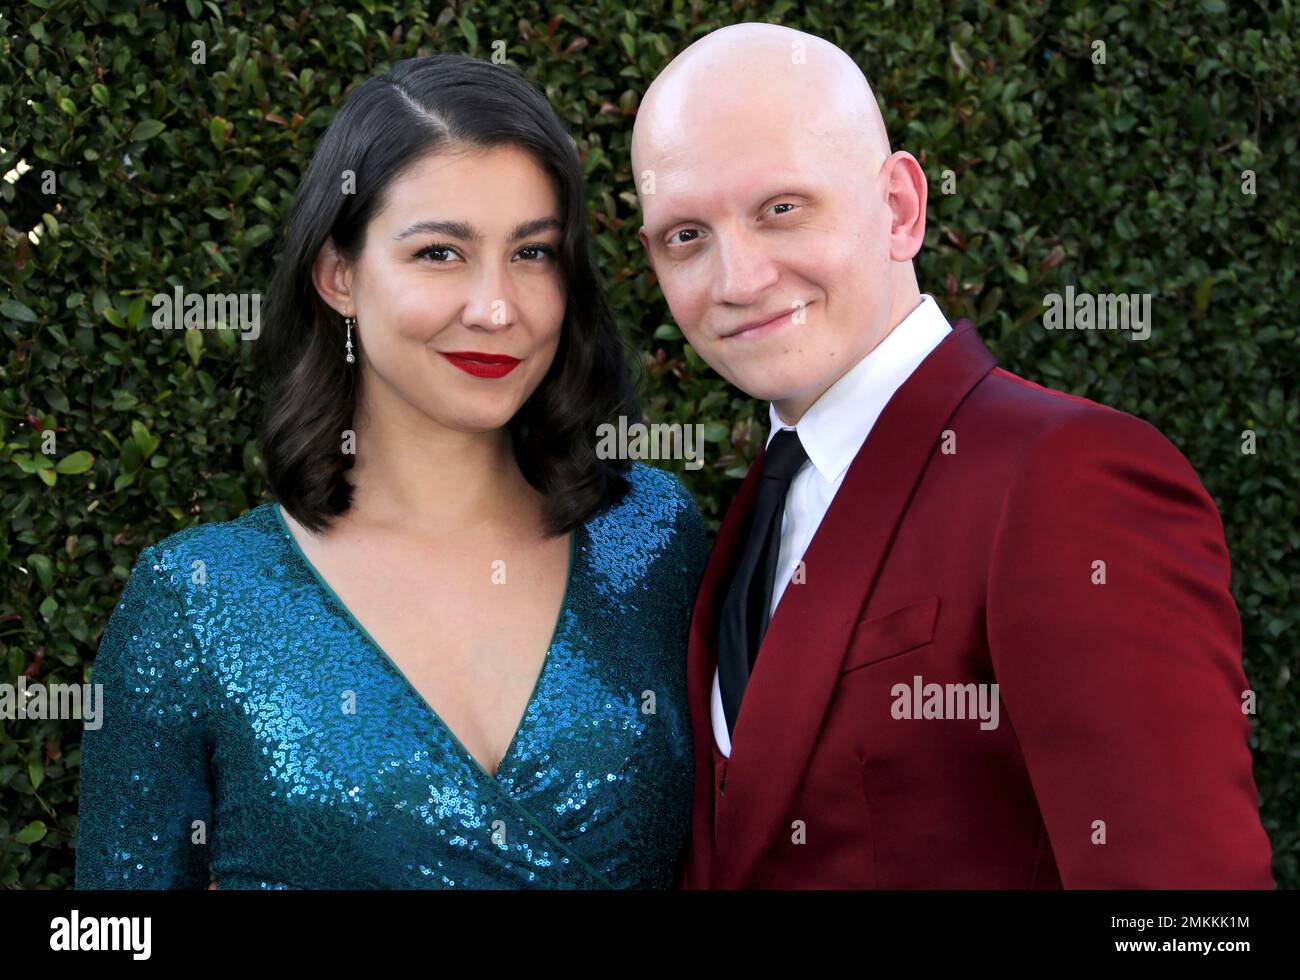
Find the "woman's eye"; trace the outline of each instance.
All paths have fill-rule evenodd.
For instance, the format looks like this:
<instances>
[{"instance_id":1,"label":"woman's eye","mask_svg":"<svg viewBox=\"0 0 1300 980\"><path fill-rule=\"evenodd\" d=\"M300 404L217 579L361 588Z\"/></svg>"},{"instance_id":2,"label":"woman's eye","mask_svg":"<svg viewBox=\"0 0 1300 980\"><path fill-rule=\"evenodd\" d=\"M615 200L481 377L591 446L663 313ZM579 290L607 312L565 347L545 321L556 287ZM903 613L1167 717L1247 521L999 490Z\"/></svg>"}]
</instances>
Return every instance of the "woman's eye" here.
<instances>
[{"instance_id":1,"label":"woman's eye","mask_svg":"<svg viewBox=\"0 0 1300 980\"><path fill-rule=\"evenodd\" d=\"M522 248L518 254L523 255L530 253L526 260L532 262L542 262L556 258L556 251L552 246L540 245L532 245Z\"/></svg>"},{"instance_id":2,"label":"woman's eye","mask_svg":"<svg viewBox=\"0 0 1300 980\"><path fill-rule=\"evenodd\" d=\"M768 209L769 211L778 208L794 209L794 204L787 202L779 202ZM788 211L780 211L781 214L788 213Z\"/></svg>"},{"instance_id":3,"label":"woman's eye","mask_svg":"<svg viewBox=\"0 0 1300 980\"><path fill-rule=\"evenodd\" d=\"M697 229L689 228L675 233L668 239L668 244L686 244L698 238L699 233ZM674 241L683 235L696 237L692 238L688 238L682 241Z\"/></svg>"},{"instance_id":4,"label":"woman's eye","mask_svg":"<svg viewBox=\"0 0 1300 980\"><path fill-rule=\"evenodd\" d=\"M416 253L416 258L427 258L436 264L447 264L447 259L443 256L450 255L456 255L455 250L449 246L436 244L427 246Z\"/></svg>"}]
</instances>

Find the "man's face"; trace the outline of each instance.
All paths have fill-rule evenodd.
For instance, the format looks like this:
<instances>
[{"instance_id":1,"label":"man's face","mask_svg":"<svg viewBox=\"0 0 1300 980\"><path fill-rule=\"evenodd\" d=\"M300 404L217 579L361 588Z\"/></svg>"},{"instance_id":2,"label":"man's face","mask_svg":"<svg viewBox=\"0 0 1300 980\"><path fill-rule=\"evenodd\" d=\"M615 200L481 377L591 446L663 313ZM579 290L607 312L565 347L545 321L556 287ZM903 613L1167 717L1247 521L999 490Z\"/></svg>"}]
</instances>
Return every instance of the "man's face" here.
<instances>
[{"instance_id":1,"label":"man's face","mask_svg":"<svg viewBox=\"0 0 1300 980\"><path fill-rule=\"evenodd\" d=\"M721 376L755 398L810 403L870 350L888 327L891 222L884 171L844 141L813 134L799 116L770 105L750 110L712 110L697 103L677 134L648 146L637 163L644 222L639 234L675 320L692 346Z\"/></svg>"}]
</instances>

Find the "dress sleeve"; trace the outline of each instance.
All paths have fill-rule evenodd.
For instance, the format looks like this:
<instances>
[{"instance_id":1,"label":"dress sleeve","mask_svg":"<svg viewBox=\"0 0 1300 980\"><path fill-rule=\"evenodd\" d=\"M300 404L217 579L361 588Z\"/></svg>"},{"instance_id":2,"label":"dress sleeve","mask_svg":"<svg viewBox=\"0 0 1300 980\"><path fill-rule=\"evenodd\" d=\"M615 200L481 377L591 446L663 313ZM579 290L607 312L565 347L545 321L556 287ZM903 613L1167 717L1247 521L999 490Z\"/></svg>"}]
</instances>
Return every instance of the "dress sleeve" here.
<instances>
[{"instance_id":1,"label":"dress sleeve","mask_svg":"<svg viewBox=\"0 0 1300 980\"><path fill-rule=\"evenodd\" d=\"M206 718L201 690L199 650L181 602L154 547L144 548L106 627L91 673L92 693L102 710L85 723L82 742L75 878L77 889L202 889L207 887L213 800Z\"/></svg>"},{"instance_id":2,"label":"dress sleeve","mask_svg":"<svg viewBox=\"0 0 1300 980\"><path fill-rule=\"evenodd\" d=\"M706 533L701 513L693 497L678 477L673 475L677 508L674 523L677 561L674 568L675 584L680 590L680 666L683 672L683 697L685 697L685 672L691 622L699 585L707 563L709 551ZM675 855L671 888L685 889L689 880L690 836L690 819L688 815L681 847ZM691 728L688 721L681 736L686 754L693 755ZM693 761L692 766L699 765L699 761Z\"/></svg>"},{"instance_id":3,"label":"dress sleeve","mask_svg":"<svg viewBox=\"0 0 1300 980\"><path fill-rule=\"evenodd\" d=\"M699 585L708 560L708 547L706 534L701 513L693 497L678 477L674 477L679 505L676 522L680 560L681 581L684 592L683 601L686 619L690 619Z\"/></svg>"}]
</instances>

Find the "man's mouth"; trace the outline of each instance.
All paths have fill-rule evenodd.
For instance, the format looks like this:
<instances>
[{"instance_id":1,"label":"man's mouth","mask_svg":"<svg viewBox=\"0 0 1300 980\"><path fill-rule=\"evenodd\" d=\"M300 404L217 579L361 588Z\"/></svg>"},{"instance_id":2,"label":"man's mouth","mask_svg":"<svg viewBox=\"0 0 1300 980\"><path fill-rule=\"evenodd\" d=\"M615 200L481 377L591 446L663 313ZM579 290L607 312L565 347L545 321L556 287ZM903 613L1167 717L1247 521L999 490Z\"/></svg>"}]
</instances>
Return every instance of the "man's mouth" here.
<instances>
[{"instance_id":1,"label":"man's mouth","mask_svg":"<svg viewBox=\"0 0 1300 980\"><path fill-rule=\"evenodd\" d=\"M787 325L794 314L801 309L806 310L809 304L804 304L763 319L756 320L738 327L722 335L723 340L751 340L763 337Z\"/></svg>"}]
</instances>

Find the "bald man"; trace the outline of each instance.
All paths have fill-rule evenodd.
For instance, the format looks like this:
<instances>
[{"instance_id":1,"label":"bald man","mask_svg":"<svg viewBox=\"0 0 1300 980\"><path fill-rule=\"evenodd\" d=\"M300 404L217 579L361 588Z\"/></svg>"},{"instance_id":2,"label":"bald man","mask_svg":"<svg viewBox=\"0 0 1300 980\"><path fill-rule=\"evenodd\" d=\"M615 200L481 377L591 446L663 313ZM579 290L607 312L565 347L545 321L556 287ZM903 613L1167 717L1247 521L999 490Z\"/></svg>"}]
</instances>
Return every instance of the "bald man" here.
<instances>
[{"instance_id":1,"label":"bald man","mask_svg":"<svg viewBox=\"0 0 1300 980\"><path fill-rule=\"evenodd\" d=\"M1222 526L1213 502L1180 452L1145 421L1002 371L968 320L950 324L931 295L920 293L912 261L924 240L928 180L912 154L892 151L874 95L852 58L825 40L780 26L745 24L719 29L689 46L648 88L635 124L631 158L644 220L639 235L672 313L691 346L727 381L770 405L771 435L728 510L696 602L687 667L696 756L694 823L680 878L686 888L1273 888L1270 846L1259 819L1243 699L1249 698Z\"/></svg>"}]
</instances>

